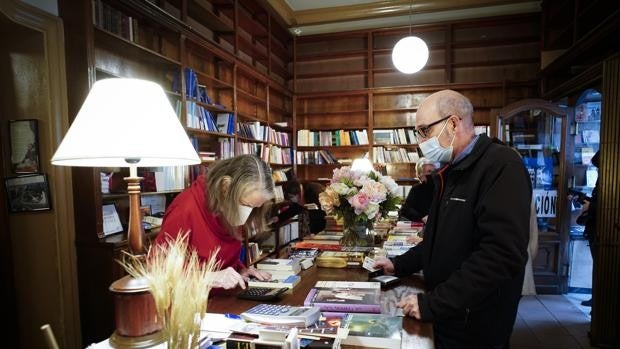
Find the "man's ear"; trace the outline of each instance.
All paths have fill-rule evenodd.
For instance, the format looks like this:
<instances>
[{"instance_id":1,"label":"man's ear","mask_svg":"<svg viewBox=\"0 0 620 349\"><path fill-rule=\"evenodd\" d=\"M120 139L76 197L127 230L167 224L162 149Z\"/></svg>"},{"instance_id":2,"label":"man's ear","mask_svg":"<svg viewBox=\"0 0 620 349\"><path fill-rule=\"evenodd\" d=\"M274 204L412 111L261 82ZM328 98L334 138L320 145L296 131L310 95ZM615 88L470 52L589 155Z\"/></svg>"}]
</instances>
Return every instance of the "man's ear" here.
<instances>
[{"instance_id":1,"label":"man's ear","mask_svg":"<svg viewBox=\"0 0 620 349\"><path fill-rule=\"evenodd\" d=\"M459 125L459 121L461 121L461 119L457 117L458 118L450 118L449 121L450 125L451 123L451 132L450 136L453 136L456 132L456 130ZM448 127L449 128L450 130L450 127Z\"/></svg>"}]
</instances>

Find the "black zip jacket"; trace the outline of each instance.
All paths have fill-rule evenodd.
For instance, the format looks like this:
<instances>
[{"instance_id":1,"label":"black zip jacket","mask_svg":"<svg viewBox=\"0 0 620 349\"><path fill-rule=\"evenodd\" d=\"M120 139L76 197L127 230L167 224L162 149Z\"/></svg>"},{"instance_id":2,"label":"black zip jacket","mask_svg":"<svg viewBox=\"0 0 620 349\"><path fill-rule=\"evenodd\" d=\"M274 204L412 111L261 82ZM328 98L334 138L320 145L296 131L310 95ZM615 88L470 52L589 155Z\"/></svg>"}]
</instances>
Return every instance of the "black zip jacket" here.
<instances>
[{"instance_id":1,"label":"black zip jacket","mask_svg":"<svg viewBox=\"0 0 620 349\"><path fill-rule=\"evenodd\" d=\"M415 201L418 211L428 208L429 214L423 242L406 253L394 259L395 271L398 276L409 275L423 268L427 291L417 296L423 321L434 321L435 341L446 343L448 347L483 347L489 345L501 345L507 342L512 331L522 287L529 235L531 188L530 179L520 158L512 149L494 142L484 135L480 135L470 154L456 164L447 166L433 173L431 181L415 188L423 191L433 190L432 202L423 203Z\"/></svg>"}]
</instances>

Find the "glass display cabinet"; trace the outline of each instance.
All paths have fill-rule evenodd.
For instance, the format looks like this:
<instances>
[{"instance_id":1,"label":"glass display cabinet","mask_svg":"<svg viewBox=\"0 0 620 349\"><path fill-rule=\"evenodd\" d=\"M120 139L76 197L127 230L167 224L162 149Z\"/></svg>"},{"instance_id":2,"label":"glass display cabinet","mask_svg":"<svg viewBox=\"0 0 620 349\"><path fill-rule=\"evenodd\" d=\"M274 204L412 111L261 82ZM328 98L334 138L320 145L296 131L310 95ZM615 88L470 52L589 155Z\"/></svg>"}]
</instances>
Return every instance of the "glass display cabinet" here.
<instances>
[{"instance_id":1,"label":"glass display cabinet","mask_svg":"<svg viewBox=\"0 0 620 349\"><path fill-rule=\"evenodd\" d=\"M583 199L592 198L592 193L598 178L598 168L592 164L592 157L598 152L600 144L601 104L601 94L592 88L583 92L576 101L574 115L569 125L569 130L567 146L567 152L572 155L569 165L568 176L570 204L569 228L569 269L568 292L590 293L592 289L592 258L589 243L584 234L585 226L576 223L582 211Z\"/></svg>"},{"instance_id":2,"label":"glass display cabinet","mask_svg":"<svg viewBox=\"0 0 620 349\"><path fill-rule=\"evenodd\" d=\"M566 150L568 110L543 100L529 99L510 104L501 110L498 117L498 135L500 139L513 148L520 154L531 179L538 226L538 252L533 262L535 280L538 291L545 293L562 293L566 290L568 225L569 206L567 196L568 187L566 178L567 154Z\"/></svg>"}]
</instances>

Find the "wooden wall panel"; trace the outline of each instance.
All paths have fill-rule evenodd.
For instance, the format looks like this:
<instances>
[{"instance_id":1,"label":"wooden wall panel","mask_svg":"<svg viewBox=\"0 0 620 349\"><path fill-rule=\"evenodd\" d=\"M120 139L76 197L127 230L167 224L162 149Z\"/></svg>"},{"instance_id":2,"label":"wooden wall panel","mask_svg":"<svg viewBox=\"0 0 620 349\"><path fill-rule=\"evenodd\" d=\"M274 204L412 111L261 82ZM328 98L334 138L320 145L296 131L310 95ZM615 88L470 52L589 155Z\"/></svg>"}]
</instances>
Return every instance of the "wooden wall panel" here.
<instances>
[{"instance_id":1,"label":"wooden wall panel","mask_svg":"<svg viewBox=\"0 0 620 349\"><path fill-rule=\"evenodd\" d=\"M620 291L620 56L616 56L604 62L603 70L601 134L599 178L599 189L597 227L597 233L594 247L593 306L591 334L593 344L602 346L617 347L620 343L620 301L619 297Z\"/></svg>"}]
</instances>

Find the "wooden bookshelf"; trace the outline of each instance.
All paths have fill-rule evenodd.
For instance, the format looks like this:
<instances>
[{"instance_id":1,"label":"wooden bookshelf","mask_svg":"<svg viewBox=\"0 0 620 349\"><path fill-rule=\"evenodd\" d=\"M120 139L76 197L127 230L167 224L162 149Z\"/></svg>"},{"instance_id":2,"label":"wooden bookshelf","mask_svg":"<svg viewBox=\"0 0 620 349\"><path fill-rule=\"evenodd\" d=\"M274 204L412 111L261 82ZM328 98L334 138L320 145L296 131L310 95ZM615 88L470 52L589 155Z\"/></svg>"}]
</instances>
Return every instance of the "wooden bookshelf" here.
<instances>
[{"instance_id":1,"label":"wooden bookshelf","mask_svg":"<svg viewBox=\"0 0 620 349\"><path fill-rule=\"evenodd\" d=\"M538 31L540 19L534 14L530 14L412 26L413 34L423 39L429 47L430 55L428 63L420 72L410 75L403 74L395 70L391 61L391 53L396 41L409 34L409 27L386 28L298 37L295 41L295 125L295 134L299 130L321 131L338 130L367 130L370 145L357 146L321 147L330 150L334 156L351 159L369 152L372 157L373 147L380 146L395 150L402 149L407 153L417 151L417 144L374 144L373 130L412 130L415 126L415 114L421 101L432 93L442 89L451 89L461 92L474 103L475 121L491 125L494 133L496 111L510 102L537 95L536 74L540 60ZM315 180L320 177L331 177L331 171L342 164L297 164L297 174L303 180ZM388 173L396 178L415 178L415 163L388 163ZM297 147L297 151L314 151L318 147Z\"/></svg>"},{"instance_id":2,"label":"wooden bookshelf","mask_svg":"<svg viewBox=\"0 0 620 349\"><path fill-rule=\"evenodd\" d=\"M218 158L236 155L233 144L239 141L256 142L236 135L237 122L257 120L292 137L293 123L292 103L293 95L288 83L292 74L292 36L272 16L263 2L255 0L162 0L154 2L138 0L97 0L77 3L61 0L58 9L64 21L69 90L69 115L74 118L94 80L113 77L131 77L155 81L163 87L187 132L198 151L215 152ZM102 229L101 203L114 203L122 221L126 220L127 198L126 194L101 194L99 169L78 169L82 179L75 191L76 229L83 346L103 340L113 332L112 301L106 286L125 273L115 263L126 243L125 233L102 239L98 238ZM216 130L188 126L188 108L189 104L211 114L216 123L218 114L231 113L234 132L230 134L221 129ZM157 193L165 196L168 202L211 162L207 161L200 165L187 168L182 187L177 190ZM187 95L188 78L185 74L188 68L193 71L200 89L210 97L209 102ZM232 153L224 156L220 152L223 141ZM292 168L292 164L284 165L276 163L273 168ZM276 147L272 142L259 142L268 147ZM274 122L287 123L286 127L276 126ZM280 146L283 152L290 147Z\"/></svg>"}]
</instances>

